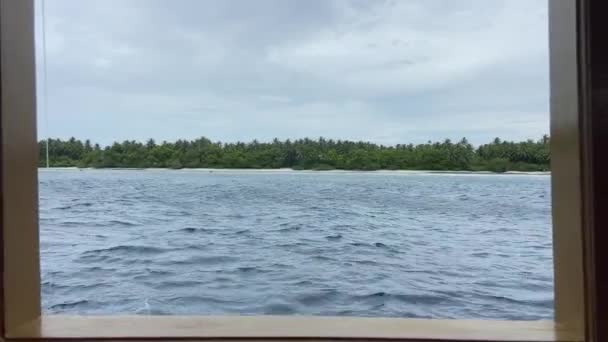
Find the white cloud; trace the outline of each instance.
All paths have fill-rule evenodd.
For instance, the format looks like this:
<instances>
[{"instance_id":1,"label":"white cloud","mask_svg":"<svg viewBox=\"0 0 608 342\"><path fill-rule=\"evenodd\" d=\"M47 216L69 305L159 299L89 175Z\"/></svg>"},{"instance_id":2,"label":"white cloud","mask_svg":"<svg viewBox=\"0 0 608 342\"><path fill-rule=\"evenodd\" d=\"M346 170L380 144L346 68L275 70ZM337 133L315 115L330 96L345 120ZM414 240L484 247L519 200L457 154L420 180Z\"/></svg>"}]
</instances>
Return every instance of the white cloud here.
<instances>
[{"instance_id":1,"label":"white cloud","mask_svg":"<svg viewBox=\"0 0 608 342\"><path fill-rule=\"evenodd\" d=\"M416 92L447 87L475 78L480 72L490 68L507 67L511 64L540 55L546 56L546 30L542 30L542 23L546 23L546 13L542 10L528 10L529 6L515 6L506 2L474 2L468 10L434 11L431 5L425 8L422 2L398 1L383 3L372 11L366 8L357 10L349 7L335 25L319 32L305 41L291 41L282 46L272 47L268 54L269 61L299 72L314 75L332 84L363 89L363 94L376 94ZM441 26L414 24L420 16L429 21L440 22ZM487 12L493 20L482 17L482 12ZM541 28L530 32L529 27Z\"/></svg>"},{"instance_id":2,"label":"white cloud","mask_svg":"<svg viewBox=\"0 0 608 342\"><path fill-rule=\"evenodd\" d=\"M189 138L203 135L224 140L285 138L323 135L328 137L371 140L387 143L405 143L470 135L473 142L480 143L497 136L517 139L540 136L548 131L547 0L458 1L442 0L378 1L372 0L267 0L249 1L217 0L195 1L89 1L47 0L47 51L49 87L49 130L40 130L42 135L81 137L108 143L116 139L166 139Z\"/></svg>"}]
</instances>

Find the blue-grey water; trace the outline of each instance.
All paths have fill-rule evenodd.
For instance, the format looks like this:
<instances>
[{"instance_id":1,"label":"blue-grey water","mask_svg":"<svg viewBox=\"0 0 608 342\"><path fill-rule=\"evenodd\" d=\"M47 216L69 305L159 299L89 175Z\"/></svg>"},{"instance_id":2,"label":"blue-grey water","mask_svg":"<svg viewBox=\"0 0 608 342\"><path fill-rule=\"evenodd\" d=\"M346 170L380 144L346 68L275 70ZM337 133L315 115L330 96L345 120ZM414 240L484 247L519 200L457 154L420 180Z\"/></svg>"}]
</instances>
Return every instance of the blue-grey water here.
<instances>
[{"instance_id":1,"label":"blue-grey water","mask_svg":"<svg viewBox=\"0 0 608 342\"><path fill-rule=\"evenodd\" d=\"M208 171L128 170L40 170L40 205L42 301L46 313L109 314L276 314L515 319L520 320L550 319L553 315L553 278L549 175L467 175L382 172L366 173Z\"/></svg>"}]
</instances>

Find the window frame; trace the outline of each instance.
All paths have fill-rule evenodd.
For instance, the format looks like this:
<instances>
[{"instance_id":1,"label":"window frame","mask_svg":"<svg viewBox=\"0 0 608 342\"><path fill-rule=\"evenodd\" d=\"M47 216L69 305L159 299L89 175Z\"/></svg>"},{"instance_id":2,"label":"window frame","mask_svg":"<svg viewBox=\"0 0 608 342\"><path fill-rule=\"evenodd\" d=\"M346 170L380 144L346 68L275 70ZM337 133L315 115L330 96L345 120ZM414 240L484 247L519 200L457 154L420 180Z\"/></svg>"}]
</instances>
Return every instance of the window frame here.
<instances>
[{"instance_id":1,"label":"window frame","mask_svg":"<svg viewBox=\"0 0 608 342\"><path fill-rule=\"evenodd\" d=\"M589 45L588 5L591 0L549 0L549 16L551 91L552 204L555 283L555 321L522 322L516 321L428 320L383 318L350 318L258 316L240 317L177 316L80 316L42 315L40 305L40 270L38 230L38 147L36 135L36 104L33 0L0 0L0 137L2 141L0 152L0 214L2 221L0 228L0 265L3 276L0 282L0 334L5 340L22 339L170 339L343 339L468 340L501 341L594 341L597 337L595 317L596 278L593 216L599 211L593 193L591 109L587 52Z\"/></svg>"}]
</instances>

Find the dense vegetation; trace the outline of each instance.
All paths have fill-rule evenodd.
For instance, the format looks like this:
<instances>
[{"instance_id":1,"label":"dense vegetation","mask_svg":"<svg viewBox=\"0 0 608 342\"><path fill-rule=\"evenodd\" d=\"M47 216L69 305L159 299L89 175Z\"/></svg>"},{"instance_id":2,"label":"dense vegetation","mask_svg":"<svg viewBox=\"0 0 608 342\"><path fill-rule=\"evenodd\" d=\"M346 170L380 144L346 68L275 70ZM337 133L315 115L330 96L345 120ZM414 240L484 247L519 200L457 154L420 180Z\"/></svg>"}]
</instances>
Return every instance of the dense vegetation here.
<instances>
[{"instance_id":1,"label":"dense vegetation","mask_svg":"<svg viewBox=\"0 0 608 342\"><path fill-rule=\"evenodd\" d=\"M276 139L271 142L229 143L213 142L204 137L191 141L181 140L157 144L152 138L145 143L133 141L116 142L110 146L102 147L87 140L83 142L74 138L68 140L50 139L49 144L50 165L56 167L136 168L284 168L326 170L336 169L355 170L399 169L418 170L482 170L498 172L512 171L542 171L549 170L550 156L548 135L537 141L513 142L496 139L492 142L475 148L464 138L456 144L449 140L416 145L406 145L386 146L365 142L344 141L321 138L317 140L306 139L281 141ZM40 166L46 166L46 142L39 142Z\"/></svg>"}]
</instances>

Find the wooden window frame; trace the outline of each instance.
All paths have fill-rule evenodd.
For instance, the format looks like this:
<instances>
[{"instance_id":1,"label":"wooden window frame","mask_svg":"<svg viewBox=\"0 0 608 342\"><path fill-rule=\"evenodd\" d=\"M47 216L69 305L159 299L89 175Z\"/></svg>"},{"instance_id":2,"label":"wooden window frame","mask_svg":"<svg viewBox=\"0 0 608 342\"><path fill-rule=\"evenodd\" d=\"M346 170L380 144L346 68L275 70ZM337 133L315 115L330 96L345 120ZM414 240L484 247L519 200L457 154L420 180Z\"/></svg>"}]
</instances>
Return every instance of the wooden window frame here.
<instances>
[{"instance_id":1,"label":"wooden window frame","mask_svg":"<svg viewBox=\"0 0 608 342\"><path fill-rule=\"evenodd\" d=\"M590 29L601 20L593 21L589 8L602 0L549 0L550 28L552 189L553 231L555 275L555 321L532 321L433 320L415 319L276 316L224 317L192 316L82 316L42 315L40 305L40 272L38 222L38 199L34 33L34 0L0 0L0 136L2 143L0 151L0 266L2 273L0 284L0 338L4 340L101 339L280 339L351 340L368 339L522 341L599 341L608 336L596 318L608 317L608 302L596 301L601 287L598 280L608 276L599 266L603 252L594 247L601 232L596 224L608 218L608 211L601 207L601 196L608 191L608 180L597 182L608 157L600 157L599 146L608 146L608 136L602 138L599 132L600 122L608 127L608 121L600 118L593 109L601 101L592 87L594 78L589 63L602 57L591 49Z\"/></svg>"}]
</instances>

